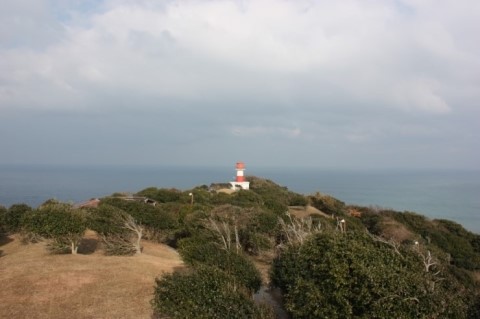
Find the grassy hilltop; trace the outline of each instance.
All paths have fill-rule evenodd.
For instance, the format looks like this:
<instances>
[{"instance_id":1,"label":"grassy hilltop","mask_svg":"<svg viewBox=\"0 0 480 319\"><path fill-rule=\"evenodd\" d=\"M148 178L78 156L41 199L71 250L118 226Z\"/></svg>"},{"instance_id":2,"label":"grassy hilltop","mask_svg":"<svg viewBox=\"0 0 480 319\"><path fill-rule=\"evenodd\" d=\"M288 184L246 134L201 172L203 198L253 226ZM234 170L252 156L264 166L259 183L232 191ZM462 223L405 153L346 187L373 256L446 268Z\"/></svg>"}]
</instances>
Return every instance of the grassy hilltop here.
<instances>
[{"instance_id":1,"label":"grassy hilltop","mask_svg":"<svg viewBox=\"0 0 480 319\"><path fill-rule=\"evenodd\" d=\"M256 177L248 177L252 188L248 191L229 192L223 184L204 185L184 191L151 187L129 195L117 194L78 206L49 200L36 209L20 203L7 208L0 207L0 279L2 283L0 317L25 318L152 318L271 318L288 315L292 318L480 318L480 235L469 232L457 223L446 220L432 220L413 212L400 212L374 207L347 206L340 200L321 193L307 195L297 194L271 181ZM281 306L255 301L252 297L262 286L269 286L283 301Z\"/></svg>"}]
</instances>

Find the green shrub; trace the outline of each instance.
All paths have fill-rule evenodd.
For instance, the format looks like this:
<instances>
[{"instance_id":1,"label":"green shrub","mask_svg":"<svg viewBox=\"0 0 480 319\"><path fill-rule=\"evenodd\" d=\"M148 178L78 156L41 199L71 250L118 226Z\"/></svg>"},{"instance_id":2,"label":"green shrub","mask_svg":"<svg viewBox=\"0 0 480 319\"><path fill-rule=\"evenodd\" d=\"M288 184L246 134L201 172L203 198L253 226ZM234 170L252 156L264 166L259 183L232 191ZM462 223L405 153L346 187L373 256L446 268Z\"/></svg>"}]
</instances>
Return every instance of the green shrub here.
<instances>
[{"instance_id":1,"label":"green shrub","mask_svg":"<svg viewBox=\"0 0 480 319\"><path fill-rule=\"evenodd\" d=\"M309 204L308 200L305 196L298 194L292 193L289 198L289 202L288 205L291 206L306 206Z\"/></svg>"},{"instance_id":2,"label":"green shrub","mask_svg":"<svg viewBox=\"0 0 480 319\"><path fill-rule=\"evenodd\" d=\"M0 205L0 234L3 234L6 230L5 220L7 212L7 209L3 206Z\"/></svg>"},{"instance_id":3,"label":"green shrub","mask_svg":"<svg viewBox=\"0 0 480 319\"><path fill-rule=\"evenodd\" d=\"M104 251L106 255L131 255L141 252L140 242L143 236L144 230L140 225L138 225L133 217L124 211L116 207L106 204L102 204L97 208L90 211L89 220L88 224L90 228L98 233L102 237Z\"/></svg>"},{"instance_id":4,"label":"green shrub","mask_svg":"<svg viewBox=\"0 0 480 319\"><path fill-rule=\"evenodd\" d=\"M254 214L250 219L247 225L247 229L251 230L251 231L265 234L274 235L277 229L278 223L278 217L276 214L266 211L259 211Z\"/></svg>"},{"instance_id":5,"label":"green shrub","mask_svg":"<svg viewBox=\"0 0 480 319\"><path fill-rule=\"evenodd\" d=\"M137 195L146 197L154 200L160 203L178 202L181 198L182 192L176 189L167 189L163 188L159 189L154 187L150 187L145 189L144 189L137 193Z\"/></svg>"},{"instance_id":6,"label":"green shrub","mask_svg":"<svg viewBox=\"0 0 480 319\"><path fill-rule=\"evenodd\" d=\"M178 251L182 258L185 263L193 266L204 263L211 264L215 263L218 256L220 248L213 237L208 237L206 236L197 236L184 238L178 241Z\"/></svg>"},{"instance_id":7,"label":"green shrub","mask_svg":"<svg viewBox=\"0 0 480 319\"><path fill-rule=\"evenodd\" d=\"M474 251L478 254L480 254L480 235L476 234L471 238L470 242Z\"/></svg>"},{"instance_id":8,"label":"green shrub","mask_svg":"<svg viewBox=\"0 0 480 319\"><path fill-rule=\"evenodd\" d=\"M197 318L201 319L246 318L273 318L272 312L266 309L255 305L249 293L236 283L236 279L227 273L215 267L199 266L189 272L175 272L156 279L156 284L152 306L156 314L160 316L167 316L170 318Z\"/></svg>"},{"instance_id":9,"label":"green shrub","mask_svg":"<svg viewBox=\"0 0 480 319\"><path fill-rule=\"evenodd\" d=\"M259 206L263 204L263 200L261 196L260 196L254 192L247 190L240 190L231 195L231 204L237 206L242 207L246 207Z\"/></svg>"},{"instance_id":10,"label":"green shrub","mask_svg":"<svg viewBox=\"0 0 480 319\"><path fill-rule=\"evenodd\" d=\"M264 234L247 229L241 229L239 232L239 236L240 242L244 251L251 255L257 255L264 251L269 250L273 248L272 238Z\"/></svg>"},{"instance_id":11,"label":"green shrub","mask_svg":"<svg viewBox=\"0 0 480 319\"><path fill-rule=\"evenodd\" d=\"M475 235L465 229L460 225L452 221L444 220L437 220L431 221L421 215L410 212L398 213L393 215L395 219L403 223L409 228L420 235L430 244L437 246L445 252L451 255L453 264L459 267L471 270L480 269L480 255L476 247L476 239Z\"/></svg>"},{"instance_id":12,"label":"green shrub","mask_svg":"<svg viewBox=\"0 0 480 319\"><path fill-rule=\"evenodd\" d=\"M318 209L327 214L332 215L338 215L342 216L345 215L346 207L345 203L329 195L324 194L317 192L317 193L309 197L310 202L312 206Z\"/></svg>"},{"instance_id":13,"label":"green shrub","mask_svg":"<svg viewBox=\"0 0 480 319\"><path fill-rule=\"evenodd\" d=\"M429 237L432 243L439 247L444 251L450 254L452 258L452 263L456 266L471 270L480 269L480 255L476 253L471 244L466 238L457 236L451 233L443 231L433 231L429 233Z\"/></svg>"},{"instance_id":14,"label":"green shrub","mask_svg":"<svg viewBox=\"0 0 480 319\"><path fill-rule=\"evenodd\" d=\"M126 212L114 206L106 204L102 204L97 208L90 210L88 217L88 227L92 230L96 231L100 235L105 235L120 234L125 232L124 226L122 220L122 218L126 216Z\"/></svg>"},{"instance_id":15,"label":"green shrub","mask_svg":"<svg viewBox=\"0 0 480 319\"><path fill-rule=\"evenodd\" d=\"M68 252L67 246L72 254L76 254L81 240L87 226L86 216L84 212L73 208L71 205L55 202L50 202L41 206L32 212L23 216L22 221L25 231L51 240L49 247L50 251L54 253L61 253Z\"/></svg>"},{"instance_id":16,"label":"green shrub","mask_svg":"<svg viewBox=\"0 0 480 319\"><path fill-rule=\"evenodd\" d=\"M206 238L193 237L184 239L179 242L178 250L184 262L195 267L204 265L216 267L224 271L234 278L251 292L257 291L261 285L261 276L259 272L255 267L252 262L240 253L222 248L215 242Z\"/></svg>"},{"instance_id":17,"label":"green shrub","mask_svg":"<svg viewBox=\"0 0 480 319\"><path fill-rule=\"evenodd\" d=\"M402 213L397 213L393 214L394 218L405 225L414 232L419 233L423 237L428 237L429 231L432 227L431 223L426 219L426 217L413 212L404 212Z\"/></svg>"},{"instance_id":18,"label":"green shrub","mask_svg":"<svg viewBox=\"0 0 480 319\"><path fill-rule=\"evenodd\" d=\"M239 237L241 245L246 252L252 255L258 255L260 252L272 249L274 245L274 240L276 233L278 230L278 216L272 212L268 211L258 211L250 216L245 226L239 229Z\"/></svg>"},{"instance_id":19,"label":"green shrub","mask_svg":"<svg viewBox=\"0 0 480 319\"><path fill-rule=\"evenodd\" d=\"M307 205L308 201L305 197L299 194L290 191L285 187L280 186L269 180L268 180L252 176L247 178L251 183L250 187L251 191L259 195L263 201L264 207L268 209L278 215L284 214L286 212L289 205L298 206L303 206Z\"/></svg>"},{"instance_id":20,"label":"green shrub","mask_svg":"<svg viewBox=\"0 0 480 319\"><path fill-rule=\"evenodd\" d=\"M193 203L196 204L206 205L210 204L213 194L208 190L208 186L203 185L205 186L195 187L194 189L186 191L182 194L182 202L191 204L193 198Z\"/></svg>"},{"instance_id":21,"label":"green shrub","mask_svg":"<svg viewBox=\"0 0 480 319\"><path fill-rule=\"evenodd\" d=\"M232 200L232 195L221 192L219 193L215 193L212 195L211 202L212 205L216 205L231 204Z\"/></svg>"},{"instance_id":22,"label":"green shrub","mask_svg":"<svg viewBox=\"0 0 480 319\"><path fill-rule=\"evenodd\" d=\"M25 204L15 204L11 205L4 216L4 221L6 230L10 232L17 232L21 230L22 226L22 221L23 217L32 211L31 207Z\"/></svg>"},{"instance_id":23,"label":"green shrub","mask_svg":"<svg viewBox=\"0 0 480 319\"><path fill-rule=\"evenodd\" d=\"M211 233L205 226L205 220L209 218L210 214L202 210L192 211L194 212L182 211L180 214L180 226L181 230L177 233L182 235L178 237L177 240L187 237L197 237L202 238L206 237L210 238L214 238Z\"/></svg>"},{"instance_id":24,"label":"green shrub","mask_svg":"<svg viewBox=\"0 0 480 319\"><path fill-rule=\"evenodd\" d=\"M288 206L285 204L281 202L279 202L274 199L265 199L264 207L268 209L277 215L281 215L288 211Z\"/></svg>"},{"instance_id":25,"label":"green shrub","mask_svg":"<svg viewBox=\"0 0 480 319\"><path fill-rule=\"evenodd\" d=\"M106 205L114 207L128 214L134 218L137 223L142 225L145 230L145 237L148 239L163 242L169 242L175 239L170 237L179 229L179 212L184 205L172 203L164 204L159 204L154 207L154 206L141 202L133 201L128 201L118 198L105 198L102 202L99 208Z\"/></svg>"},{"instance_id":26,"label":"green shrub","mask_svg":"<svg viewBox=\"0 0 480 319\"><path fill-rule=\"evenodd\" d=\"M380 235L382 232L382 217L379 213L362 212L361 218L360 219L362 223L367 229L369 232L375 235Z\"/></svg>"},{"instance_id":27,"label":"green shrub","mask_svg":"<svg viewBox=\"0 0 480 319\"><path fill-rule=\"evenodd\" d=\"M412 251L401 251L402 255L398 254L388 245L374 240L367 235L354 233L342 234L336 232L317 234L301 246L291 246L274 260L271 277L273 284L281 288L284 293L286 308L294 318L443 318L465 318L466 306L461 291L465 291L458 283L446 274L442 275L441 280L432 272L425 273L421 259ZM436 281L435 289L432 289L432 281ZM453 295L451 291L458 291Z\"/></svg>"}]
</instances>

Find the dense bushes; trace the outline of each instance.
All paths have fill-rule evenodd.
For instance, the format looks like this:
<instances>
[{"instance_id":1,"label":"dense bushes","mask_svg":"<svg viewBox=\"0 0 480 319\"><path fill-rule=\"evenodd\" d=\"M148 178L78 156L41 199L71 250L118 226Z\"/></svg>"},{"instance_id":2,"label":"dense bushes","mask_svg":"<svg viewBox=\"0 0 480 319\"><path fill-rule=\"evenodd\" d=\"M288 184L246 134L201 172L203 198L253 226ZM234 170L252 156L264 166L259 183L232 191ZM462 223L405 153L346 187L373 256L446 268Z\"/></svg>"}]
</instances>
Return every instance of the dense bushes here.
<instances>
[{"instance_id":1,"label":"dense bushes","mask_svg":"<svg viewBox=\"0 0 480 319\"><path fill-rule=\"evenodd\" d=\"M25 204L13 204L5 213L4 218L4 222L5 230L12 233L20 231L22 227L22 221L23 217L32 211L31 207Z\"/></svg>"},{"instance_id":2,"label":"dense bushes","mask_svg":"<svg viewBox=\"0 0 480 319\"><path fill-rule=\"evenodd\" d=\"M162 188L160 189L153 187L152 187L142 190L136 194L140 195L138 196L143 196L154 200L160 203L177 202L180 200L182 192L176 189L166 189Z\"/></svg>"},{"instance_id":3,"label":"dense bushes","mask_svg":"<svg viewBox=\"0 0 480 319\"><path fill-rule=\"evenodd\" d=\"M229 196L231 197L230 202L230 204L241 207L253 207L260 206L264 203L262 197L254 192L246 190L240 190Z\"/></svg>"},{"instance_id":4,"label":"dense bushes","mask_svg":"<svg viewBox=\"0 0 480 319\"><path fill-rule=\"evenodd\" d=\"M466 230L460 225L452 221L444 220L435 220L431 221L421 215L411 212L397 213L393 214L394 218L406 225L413 231L421 235L425 241L435 245L452 256L451 262L456 266L471 270L480 269L480 253L477 248L477 244L478 236Z\"/></svg>"},{"instance_id":5,"label":"dense bushes","mask_svg":"<svg viewBox=\"0 0 480 319\"><path fill-rule=\"evenodd\" d=\"M274 246L278 243L280 253L273 263L271 280L284 294L286 308L294 318L466 318L467 299L466 293L478 289L469 271L480 268L480 236L470 233L456 223L443 220L431 220L414 213L401 213L362 207L354 207L362 213L360 219L347 216L347 208L344 203L328 195L317 193L307 198L267 180L250 177L251 191L242 190L232 194L216 193L203 186L184 192L172 189L147 188L137 194L157 201L156 206L123 198L104 198L98 208L81 211L69 205L50 201L33 211L26 205L14 205L8 209L0 208L0 226L10 231L17 231L23 227L27 231L50 239L51 249L75 251L86 227L96 231L104 240L106 254L130 254L140 251L131 244L143 237L167 243L178 249L189 270L157 278L153 306L156 313L175 318L269 318L269 312L254 305L251 294L260 288L262 278L247 253L260 256L257 261L269 260L274 254ZM328 214L343 216L337 220L320 217L322 227L318 227L319 220L290 221L299 240L290 240L283 218L289 205L304 206L309 203ZM347 222L347 233L334 232L335 222L344 218ZM126 223L133 220L139 233L126 229ZM407 236L387 236L395 233L391 230L406 230ZM383 241L365 234L365 227L372 234L386 237ZM386 240L406 239L397 241L408 245L398 246ZM442 265L448 253L451 258L451 265ZM432 254L435 258L429 267L425 266ZM475 304L469 308L475 314ZM413 246L417 238L420 246Z\"/></svg>"},{"instance_id":6,"label":"dense bushes","mask_svg":"<svg viewBox=\"0 0 480 319\"><path fill-rule=\"evenodd\" d=\"M255 305L249 292L244 290L236 283L236 279L227 273L215 267L199 266L189 272L176 272L172 274L167 274L156 280L156 285L152 304L154 311L157 315L166 315L171 318L217 318L221 319L226 318L266 318L273 318L270 312L265 309Z\"/></svg>"},{"instance_id":7,"label":"dense bushes","mask_svg":"<svg viewBox=\"0 0 480 319\"><path fill-rule=\"evenodd\" d=\"M308 204L308 200L304 196L290 191L285 187L280 186L269 180L264 179L252 176L248 177L248 179L251 182L250 187L251 191L259 195L262 199L264 208L268 209L273 212L279 215L284 214L287 210L287 206L304 206Z\"/></svg>"},{"instance_id":8,"label":"dense bushes","mask_svg":"<svg viewBox=\"0 0 480 319\"><path fill-rule=\"evenodd\" d=\"M240 239L238 235L238 228L243 229L241 216L235 215L240 212L247 212L249 211L231 206L222 206L223 208L209 214L197 215L201 218L196 220L197 227L191 230L190 236L180 240L178 244L178 250L184 261L191 266L206 265L219 268L232 276L247 289L252 292L256 291L260 288L261 282L260 274L251 261L243 255L243 249L240 245ZM245 223L249 220L248 216L243 216Z\"/></svg>"},{"instance_id":9,"label":"dense bushes","mask_svg":"<svg viewBox=\"0 0 480 319\"><path fill-rule=\"evenodd\" d=\"M133 201L129 201L119 198L107 198L102 200L102 204L99 206L109 205L122 211L133 217L135 221L143 227L145 231L144 234L145 238L161 242L166 242L170 239L170 235L174 233L179 227L179 214L177 213L181 208L174 207L173 205L181 205L179 204L171 203L154 206L141 202Z\"/></svg>"},{"instance_id":10,"label":"dense bushes","mask_svg":"<svg viewBox=\"0 0 480 319\"><path fill-rule=\"evenodd\" d=\"M0 235L2 235L6 230L5 220L7 212L7 208L4 208L6 207L0 205Z\"/></svg>"},{"instance_id":11,"label":"dense bushes","mask_svg":"<svg viewBox=\"0 0 480 319\"><path fill-rule=\"evenodd\" d=\"M155 298L152 302L155 312L174 318L273 318L270 312L265 309L255 305L252 298L252 293L258 290L261 284L261 277L259 272L250 260L244 255L232 236L230 225L225 222L221 224L210 219L211 229L207 225L207 220L201 218L209 215L198 213L185 221L191 226L189 236L178 241L178 250L185 263L191 267L189 272L185 273L176 272L171 275L165 275L161 278L156 280ZM227 210L222 213L224 218L237 210L231 206L226 206ZM218 210L215 214L222 214Z\"/></svg>"},{"instance_id":12,"label":"dense bushes","mask_svg":"<svg viewBox=\"0 0 480 319\"><path fill-rule=\"evenodd\" d=\"M327 214L332 215L345 215L346 208L345 203L329 195L324 194L316 192L318 193L308 197L312 206L318 209Z\"/></svg>"},{"instance_id":13,"label":"dense bushes","mask_svg":"<svg viewBox=\"0 0 480 319\"><path fill-rule=\"evenodd\" d=\"M122 210L116 207L106 204L102 204L98 208L91 211L89 215L89 227L101 236L104 246L105 255L131 255L140 253L142 248L140 243L143 236L144 228L137 223L133 217Z\"/></svg>"},{"instance_id":14,"label":"dense bushes","mask_svg":"<svg viewBox=\"0 0 480 319\"><path fill-rule=\"evenodd\" d=\"M362 212L361 219L362 224L364 225L369 232L375 235L380 235L382 232L382 218L378 213Z\"/></svg>"},{"instance_id":15,"label":"dense bushes","mask_svg":"<svg viewBox=\"0 0 480 319\"><path fill-rule=\"evenodd\" d=\"M258 211L249 218L244 227L240 229L239 234L240 241L245 251L252 255L257 255L264 251L270 250L274 247L276 234L278 231L278 216L270 211Z\"/></svg>"},{"instance_id":16,"label":"dense bushes","mask_svg":"<svg viewBox=\"0 0 480 319\"><path fill-rule=\"evenodd\" d=\"M32 212L23 215L21 223L25 232L37 235L50 240L48 247L53 253L65 253L70 252L76 254L81 240L86 228L86 217L83 211L75 209L70 205L56 202L50 202L41 206Z\"/></svg>"},{"instance_id":17,"label":"dense bushes","mask_svg":"<svg viewBox=\"0 0 480 319\"><path fill-rule=\"evenodd\" d=\"M239 252L222 248L214 241L195 237L181 240L179 244L179 252L184 262L194 267L202 265L219 268L235 279L235 281L245 287L248 291L253 292L257 291L261 285L261 278L260 274L251 261L244 256Z\"/></svg>"},{"instance_id":18,"label":"dense bushes","mask_svg":"<svg viewBox=\"0 0 480 319\"><path fill-rule=\"evenodd\" d=\"M96 232L100 235L120 234L124 232L124 226L121 221L122 217L126 215L124 211L116 207L107 204L103 204L96 208L89 211L88 220L88 227Z\"/></svg>"},{"instance_id":19,"label":"dense bushes","mask_svg":"<svg viewBox=\"0 0 480 319\"><path fill-rule=\"evenodd\" d=\"M460 293L454 296L450 293L458 284L443 273L441 278L435 276L435 272L424 272L420 258L412 251L402 251L402 255L398 254L389 246L362 234L321 233L313 237L302 246L292 246L275 259L272 270L272 280L275 285L281 288L284 293L286 308L294 318L424 318L428 317L465 318L466 306Z\"/></svg>"}]
</instances>

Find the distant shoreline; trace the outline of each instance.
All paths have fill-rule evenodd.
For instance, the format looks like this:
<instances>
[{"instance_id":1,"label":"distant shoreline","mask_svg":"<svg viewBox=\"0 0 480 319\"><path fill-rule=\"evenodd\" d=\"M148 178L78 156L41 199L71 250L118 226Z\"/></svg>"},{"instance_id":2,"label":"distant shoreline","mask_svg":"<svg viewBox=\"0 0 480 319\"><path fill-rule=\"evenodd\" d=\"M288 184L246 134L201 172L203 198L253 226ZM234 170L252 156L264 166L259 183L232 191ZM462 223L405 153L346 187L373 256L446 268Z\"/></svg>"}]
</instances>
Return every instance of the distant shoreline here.
<instances>
[{"instance_id":1,"label":"distant shoreline","mask_svg":"<svg viewBox=\"0 0 480 319\"><path fill-rule=\"evenodd\" d=\"M281 169L247 167L246 175L253 175L269 179L293 191L304 194L310 194L318 191L333 196L346 203L364 206L377 206L402 211L413 211L433 219L448 219L458 222L468 229L480 233L480 175L480 171L472 170L408 170L395 171L375 170L332 170L299 168ZM182 190L187 190L197 186L220 182L227 182L232 179L235 173L232 167L189 167L93 166L76 166L30 165L18 164L12 165L0 164L0 205L9 206L15 203L25 203L34 207L51 198L67 202L80 202L96 197L102 197L117 192L129 192L134 193L151 186L162 188L176 188Z\"/></svg>"}]
</instances>

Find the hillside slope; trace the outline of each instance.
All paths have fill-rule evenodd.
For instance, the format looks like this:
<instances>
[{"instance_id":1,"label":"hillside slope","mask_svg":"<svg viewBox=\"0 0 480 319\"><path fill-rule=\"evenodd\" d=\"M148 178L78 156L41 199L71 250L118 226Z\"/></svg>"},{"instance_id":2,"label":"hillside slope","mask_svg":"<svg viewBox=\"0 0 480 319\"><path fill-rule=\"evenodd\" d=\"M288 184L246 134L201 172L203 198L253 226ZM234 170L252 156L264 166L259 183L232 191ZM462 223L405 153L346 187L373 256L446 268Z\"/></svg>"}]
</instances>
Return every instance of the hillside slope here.
<instances>
[{"instance_id":1,"label":"hillside slope","mask_svg":"<svg viewBox=\"0 0 480 319\"><path fill-rule=\"evenodd\" d=\"M10 236L1 247L0 264L0 281L2 285L0 292L0 318L151 318L152 310L149 302L152 298L154 278L165 272L170 272L179 267L183 267L183 263L176 252L165 245L143 242L144 253L138 256L129 257L105 256L99 251L91 254L67 255L51 255L46 251L44 243L22 245L17 236ZM90 234L90 244L95 244L95 238Z\"/></svg>"}]
</instances>

